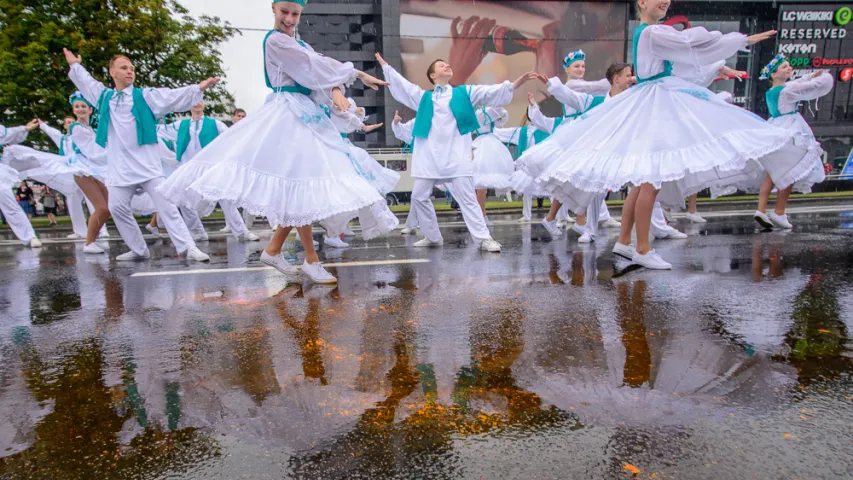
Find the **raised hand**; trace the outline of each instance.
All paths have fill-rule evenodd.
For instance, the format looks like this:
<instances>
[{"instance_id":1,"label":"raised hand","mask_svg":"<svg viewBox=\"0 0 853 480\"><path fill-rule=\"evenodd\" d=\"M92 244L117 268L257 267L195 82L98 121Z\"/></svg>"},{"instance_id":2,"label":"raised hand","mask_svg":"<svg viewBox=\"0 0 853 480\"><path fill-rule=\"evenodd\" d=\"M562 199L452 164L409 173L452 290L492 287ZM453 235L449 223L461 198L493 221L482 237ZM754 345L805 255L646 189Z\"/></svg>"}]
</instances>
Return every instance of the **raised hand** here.
<instances>
[{"instance_id":1,"label":"raised hand","mask_svg":"<svg viewBox=\"0 0 853 480\"><path fill-rule=\"evenodd\" d=\"M348 111L350 107L350 103L339 88L333 88L332 91L332 102L334 107L339 111L343 112Z\"/></svg>"},{"instance_id":2,"label":"raised hand","mask_svg":"<svg viewBox=\"0 0 853 480\"><path fill-rule=\"evenodd\" d=\"M37 117L29 122L28 122L25 127L27 131L32 131L37 128L40 127L38 126L42 123Z\"/></svg>"},{"instance_id":3,"label":"raised hand","mask_svg":"<svg viewBox=\"0 0 853 480\"><path fill-rule=\"evenodd\" d=\"M383 66L388 64L387 63L379 52L375 53L375 55L376 60Z\"/></svg>"},{"instance_id":4,"label":"raised hand","mask_svg":"<svg viewBox=\"0 0 853 480\"><path fill-rule=\"evenodd\" d=\"M395 124L399 124L402 120L402 116L401 118L398 112L399 111L395 111L393 122Z\"/></svg>"},{"instance_id":5,"label":"raised hand","mask_svg":"<svg viewBox=\"0 0 853 480\"><path fill-rule=\"evenodd\" d=\"M752 35L747 37L747 45L753 45L759 42L775 37L777 33L777 30L771 30L761 33Z\"/></svg>"},{"instance_id":6,"label":"raised hand","mask_svg":"<svg viewBox=\"0 0 853 480\"><path fill-rule=\"evenodd\" d=\"M542 83L547 85L549 80L550 79L546 76L538 73L535 73L535 77L534 78L538 80Z\"/></svg>"},{"instance_id":7,"label":"raised hand","mask_svg":"<svg viewBox=\"0 0 853 480\"><path fill-rule=\"evenodd\" d=\"M199 83L199 87L202 92L212 87L221 81L222 80L218 77L211 77Z\"/></svg>"},{"instance_id":8,"label":"raised hand","mask_svg":"<svg viewBox=\"0 0 853 480\"><path fill-rule=\"evenodd\" d=\"M810 76L814 79L818 78L819 77L824 73L825 73L825 70L817 70Z\"/></svg>"},{"instance_id":9,"label":"raised hand","mask_svg":"<svg viewBox=\"0 0 853 480\"><path fill-rule=\"evenodd\" d=\"M77 55L75 56L71 51L66 48L63 48L63 52L65 56L66 60L69 65L72 65L76 63L81 63L82 59L81 56Z\"/></svg>"},{"instance_id":10,"label":"raised hand","mask_svg":"<svg viewBox=\"0 0 853 480\"><path fill-rule=\"evenodd\" d=\"M520 88L524 84L531 80L539 78L536 72L531 71L523 74L513 83L513 88L516 89ZM546 82L547 84L547 79Z\"/></svg>"},{"instance_id":11,"label":"raised hand","mask_svg":"<svg viewBox=\"0 0 853 480\"><path fill-rule=\"evenodd\" d=\"M533 93L532 92L528 92L528 101L530 106L536 106L535 97Z\"/></svg>"},{"instance_id":12,"label":"raised hand","mask_svg":"<svg viewBox=\"0 0 853 480\"><path fill-rule=\"evenodd\" d=\"M359 72L358 77L366 87L368 87L374 90L378 90L380 86L386 86L390 85L388 82L377 78L364 72Z\"/></svg>"},{"instance_id":13,"label":"raised hand","mask_svg":"<svg viewBox=\"0 0 853 480\"><path fill-rule=\"evenodd\" d=\"M365 125L361 128L364 133L368 133L380 128L385 124L383 123L378 123L380 124L369 125Z\"/></svg>"},{"instance_id":14,"label":"raised hand","mask_svg":"<svg viewBox=\"0 0 853 480\"><path fill-rule=\"evenodd\" d=\"M725 78L727 77L731 77L739 79L743 79L748 77L748 72L744 71L740 71L733 69L729 67L723 67L718 71L719 75Z\"/></svg>"},{"instance_id":15,"label":"raised hand","mask_svg":"<svg viewBox=\"0 0 853 480\"><path fill-rule=\"evenodd\" d=\"M451 39L451 45L449 55L449 63L454 70L453 85L463 85L473 72L480 64L488 52L484 50L485 43L497 22L491 19L473 16L463 21L461 32L458 27L463 18L457 17L452 21L450 29Z\"/></svg>"}]
</instances>

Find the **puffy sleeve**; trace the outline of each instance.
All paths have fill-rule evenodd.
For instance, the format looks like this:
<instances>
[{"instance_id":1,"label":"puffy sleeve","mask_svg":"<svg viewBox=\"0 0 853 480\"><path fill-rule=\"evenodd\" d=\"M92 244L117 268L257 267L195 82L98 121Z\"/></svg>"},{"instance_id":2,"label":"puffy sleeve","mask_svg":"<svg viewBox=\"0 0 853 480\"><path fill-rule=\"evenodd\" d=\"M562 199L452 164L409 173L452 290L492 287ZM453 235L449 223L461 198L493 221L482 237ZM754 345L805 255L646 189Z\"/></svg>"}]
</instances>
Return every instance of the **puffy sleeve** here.
<instances>
[{"instance_id":1,"label":"puffy sleeve","mask_svg":"<svg viewBox=\"0 0 853 480\"><path fill-rule=\"evenodd\" d=\"M502 107L507 105L512 101L514 90L512 83L508 81L504 81L503 83L494 85L474 85L469 88L469 95L472 103L475 107L480 106Z\"/></svg>"},{"instance_id":2,"label":"puffy sleeve","mask_svg":"<svg viewBox=\"0 0 853 480\"><path fill-rule=\"evenodd\" d=\"M584 112L592 102L593 98L591 95L584 93L579 93L566 87L557 77L552 77L548 83L548 92L563 104L579 112Z\"/></svg>"},{"instance_id":3,"label":"puffy sleeve","mask_svg":"<svg viewBox=\"0 0 853 480\"><path fill-rule=\"evenodd\" d=\"M72 140L74 143L87 158L93 159L102 155L105 155L105 149L96 143L96 136L94 131L90 128L78 125L72 128L71 133Z\"/></svg>"},{"instance_id":4,"label":"puffy sleeve","mask_svg":"<svg viewBox=\"0 0 853 480\"><path fill-rule=\"evenodd\" d=\"M679 31L670 26L662 25L655 25L647 28L642 34L648 33L650 53L656 57L674 62L697 66L708 65L729 58L747 46L747 35L736 32L726 34L716 31L711 32L702 27L695 27Z\"/></svg>"},{"instance_id":5,"label":"puffy sleeve","mask_svg":"<svg viewBox=\"0 0 853 480\"><path fill-rule=\"evenodd\" d=\"M221 134L228 130L228 126L219 120L215 120L217 128L219 134Z\"/></svg>"},{"instance_id":6,"label":"puffy sleeve","mask_svg":"<svg viewBox=\"0 0 853 480\"><path fill-rule=\"evenodd\" d=\"M8 145L22 143L28 135L28 132L25 126L7 128L1 125L0 126L0 145Z\"/></svg>"},{"instance_id":7,"label":"puffy sleeve","mask_svg":"<svg viewBox=\"0 0 853 480\"><path fill-rule=\"evenodd\" d=\"M528 117L531 123L536 129L549 134L553 133L555 121L555 119L550 117L546 117L537 106L531 106L528 107Z\"/></svg>"},{"instance_id":8,"label":"puffy sleeve","mask_svg":"<svg viewBox=\"0 0 853 480\"><path fill-rule=\"evenodd\" d=\"M690 82L700 86L707 87L711 85L719 76L719 70L726 65L726 60L721 60L707 65L698 66L675 63L673 67L673 74Z\"/></svg>"},{"instance_id":9,"label":"puffy sleeve","mask_svg":"<svg viewBox=\"0 0 853 480\"><path fill-rule=\"evenodd\" d=\"M282 33L270 35L267 41L266 46L267 56L275 66L299 84L311 90L320 90L327 91L342 85L351 85L357 78L357 71L351 62L342 63L329 57L321 55L309 48L304 47L291 37Z\"/></svg>"},{"instance_id":10,"label":"puffy sleeve","mask_svg":"<svg viewBox=\"0 0 853 480\"><path fill-rule=\"evenodd\" d=\"M69 70L69 77L88 102L93 105L97 106L101 94L106 88L102 83L93 78L85 68L79 63L74 63Z\"/></svg>"},{"instance_id":11,"label":"puffy sleeve","mask_svg":"<svg viewBox=\"0 0 853 480\"><path fill-rule=\"evenodd\" d=\"M51 126L46 123L41 123L39 126L42 131L49 136L50 139L55 143L58 148L62 148L62 133L57 129Z\"/></svg>"},{"instance_id":12,"label":"puffy sleeve","mask_svg":"<svg viewBox=\"0 0 853 480\"><path fill-rule=\"evenodd\" d=\"M143 96L151 109L153 114L158 117L174 112L179 112L186 111L203 100L203 95L198 84L173 89L167 88L143 89Z\"/></svg>"},{"instance_id":13,"label":"puffy sleeve","mask_svg":"<svg viewBox=\"0 0 853 480\"><path fill-rule=\"evenodd\" d=\"M410 109L417 111L422 97L426 92L418 86L410 82L392 67L387 64L382 67L385 80L390 83L389 89L393 98Z\"/></svg>"},{"instance_id":14,"label":"puffy sleeve","mask_svg":"<svg viewBox=\"0 0 853 480\"><path fill-rule=\"evenodd\" d=\"M825 71L820 76L813 78L809 75L792 82L788 82L782 90L780 94L780 102L786 102L795 103L799 101L807 101L817 99L829 93L832 89L834 84L834 80L832 75Z\"/></svg>"},{"instance_id":15,"label":"puffy sleeve","mask_svg":"<svg viewBox=\"0 0 853 480\"><path fill-rule=\"evenodd\" d=\"M414 123L414 119L407 122L392 123L392 130L396 138L407 144L412 144L414 139L413 136Z\"/></svg>"},{"instance_id":16,"label":"puffy sleeve","mask_svg":"<svg viewBox=\"0 0 853 480\"><path fill-rule=\"evenodd\" d=\"M595 96L601 96L606 95L609 93L611 86L607 78L595 81L588 81L581 79L576 79L568 80L565 84L566 87L576 92L585 93Z\"/></svg>"},{"instance_id":17,"label":"puffy sleeve","mask_svg":"<svg viewBox=\"0 0 853 480\"><path fill-rule=\"evenodd\" d=\"M331 115L331 121L340 133L351 133L362 128L364 124L362 118L352 111L341 112L333 109Z\"/></svg>"},{"instance_id":18,"label":"puffy sleeve","mask_svg":"<svg viewBox=\"0 0 853 480\"><path fill-rule=\"evenodd\" d=\"M476 114L480 123L481 127L489 127L491 123L498 127L504 125L508 119L508 113L504 108L488 107L486 109L477 109ZM487 128L484 132L488 132L491 128Z\"/></svg>"},{"instance_id":19,"label":"puffy sleeve","mask_svg":"<svg viewBox=\"0 0 853 480\"><path fill-rule=\"evenodd\" d=\"M511 144L518 145L519 137L521 130L520 128L497 128L492 132L498 140L505 144Z\"/></svg>"}]
</instances>

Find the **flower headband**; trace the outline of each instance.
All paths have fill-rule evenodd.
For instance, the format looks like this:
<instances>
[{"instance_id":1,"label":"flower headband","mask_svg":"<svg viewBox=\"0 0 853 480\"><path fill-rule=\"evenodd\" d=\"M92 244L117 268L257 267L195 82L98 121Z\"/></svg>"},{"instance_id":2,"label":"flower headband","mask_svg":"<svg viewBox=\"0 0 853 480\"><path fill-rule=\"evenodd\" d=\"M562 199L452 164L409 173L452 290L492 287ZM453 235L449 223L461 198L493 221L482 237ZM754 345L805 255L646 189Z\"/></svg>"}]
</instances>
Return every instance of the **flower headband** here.
<instances>
[{"instance_id":1,"label":"flower headband","mask_svg":"<svg viewBox=\"0 0 853 480\"><path fill-rule=\"evenodd\" d=\"M87 100L85 98L81 92L79 91L75 91L69 98L69 104L73 106L73 104L77 101L81 101L87 104L90 108L94 108L92 104Z\"/></svg>"},{"instance_id":2,"label":"flower headband","mask_svg":"<svg viewBox=\"0 0 853 480\"><path fill-rule=\"evenodd\" d=\"M577 61L585 61L586 57L585 53L581 50L577 50L579 51L572 52L567 55L564 60L563 65L564 68L568 68L571 64Z\"/></svg>"},{"instance_id":3,"label":"flower headband","mask_svg":"<svg viewBox=\"0 0 853 480\"><path fill-rule=\"evenodd\" d=\"M782 63L788 60L785 55L780 53L775 56L769 64L762 68L759 79L762 80L767 80L771 78L772 73L774 73Z\"/></svg>"}]
</instances>

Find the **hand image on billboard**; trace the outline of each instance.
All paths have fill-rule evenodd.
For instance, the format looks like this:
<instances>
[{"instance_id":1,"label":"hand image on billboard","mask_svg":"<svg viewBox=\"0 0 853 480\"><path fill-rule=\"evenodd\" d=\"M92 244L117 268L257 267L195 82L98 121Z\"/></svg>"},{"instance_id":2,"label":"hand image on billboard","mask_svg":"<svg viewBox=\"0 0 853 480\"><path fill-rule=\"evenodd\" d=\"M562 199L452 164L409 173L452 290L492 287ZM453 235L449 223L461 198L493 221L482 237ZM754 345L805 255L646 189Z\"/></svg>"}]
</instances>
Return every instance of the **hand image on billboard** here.
<instances>
[{"instance_id":1,"label":"hand image on billboard","mask_svg":"<svg viewBox=\"0 0 853 480\"><path fill-rule=\"evenodd\" d=\"M558 39L560 36L560 22L553 22L546 25L542 28L542 38L539 43L536 53L535 71L540 73L548 77L560 76L562 72L562 64L558 52Z\"/></svg>"},{"instance_id":2,"label":"hand image on billboard","mask_svg":"<svg viewBox=\"0 0 853 480\"><path fill-rule=\"evenodd\" d=\"M488 53L484 48L485 43L497 22L491 19L472 16L465 20L460 31L458 23L462 22L462 17L457 17L452 21L450 31L452 40L449 55L449 63L454 71L454 76L451 82L454 86L465 84L467 80L480 64Z\"/></svg>"}]
</instances>

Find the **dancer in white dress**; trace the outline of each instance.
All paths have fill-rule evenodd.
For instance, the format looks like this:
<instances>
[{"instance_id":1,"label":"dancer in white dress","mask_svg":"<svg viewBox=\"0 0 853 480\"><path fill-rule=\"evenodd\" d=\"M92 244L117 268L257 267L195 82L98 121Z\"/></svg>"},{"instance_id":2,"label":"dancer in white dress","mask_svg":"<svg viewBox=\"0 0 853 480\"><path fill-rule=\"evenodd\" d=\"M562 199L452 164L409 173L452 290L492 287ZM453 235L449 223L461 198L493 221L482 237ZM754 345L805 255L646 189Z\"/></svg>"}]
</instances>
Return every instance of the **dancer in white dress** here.
<instances>
[{"instance_id":1,"label":"dancer in white dress","mask_svg":"<svg viewBox=\"0 0 853 480\"><path fill-rule=\"evenodd\" d=\"M218 137L191 162L178 170L159 189L165 196L182 205L198 209L203 214L209 213L217 201L227 200L255 215L264 215L278 227L260 260L288 275L298 271L281 254L282 244L295 226L306 253L301 272L317 283L335 283L336 279L323 268L312 242L312 223L338 216L348 218L358 214L364 239L368 239L394 229L399 222L388 209L384 199L367 181L356 174L347 157L349 149L330 119L317 103L332 103L338 110L347 110L349 105L340 88L359 79L366 85L376 89L386 83L354 68L351 63L342 63L316 53L310 46L294 38L305 1L277 1L271 4L276 28L268 33L263 44L267 85L275 92L264 106Z\"/></svg>"},{"instance_id":2,"label":"dancer in white dress","mask_svg":"<svg viewBox=\"0 0 853 480\"><path fill-rule=\"evenodd\" d=\"M771 117L767 122L795 133L795 143L808 150L806 163L812 165L811 169L791 171L780 180L785 187L779 188L774 212L766 213L770 194L776 184L770 173L765 175L760 186L758 208L754 215L755 221L765 228L779 227L783 229L794 228L787 219L786 208L788 199L792 191L809 193L813 184L822 182L825 178L822 158L823 150L805 119L798 111L800 102L814 100L826 95L832 90L834 83L833 76L823 69L792 81L793 68L783 54L779 54L762 71L761 78L772 81L772 87L766 93L766 101ZM746 186L746 190L754 190Z\"/></svg>"},{"instance_id":3,"label":"dancer in white dress","mask_svg":"<svg viewBox=\"0 0 853 480\"><path fill-rule=\"evenodd\" d=\"M767 124L754 115L716 98L712 92L672 73L679 69L699 69L729 57L748 45L774 37L775 31L749 36L737 33L723 34L696 27L681 31L657 23L666 15L670 0L638 0L643 22L634 32L636 74L639 85L588 113L586 119L559 128L547 142L533 148L529 154L555 159L545 172L535 176L536 180L573 209L586 208L599 192L608 190L617 191L627 184L635 184L623 206L622 229L614 253L630 257L636 264L654 269L672 269L651 247L649 235L652 210L660 188L665 189L659 200L666 205L683 205L684 198L705 188L743 179L749 159L784 164L798 163L806 152L793 145L791 133ZM637 228L637 249L630 246L635 219ZM612 126L618 123L622 127L614 131Z\"/></svg>"},{"instance_id":4,"label":"dancer in white dress","mask_svg":"<svg viewBox=\"0 0 853 480\"><path fill-rule=\"evenodd\" d=\"M130 251L115 258L120 261L130 261L150 258L150 253L131 209L131 200L140 188L151 196L161 220L165 225L177 251L191 261L209 261L209 256L197 248L177 210L156 188L165 181L156 127L156 117L175 111L185 111L202 100L202 92L218 83L219 78L210 78L198 84L176 89L143 89L134 87L135 69L130 60L124 55L115 56L110 62L109 71L116 88L111 90L92 77L81 64L81 58L64 48L65 57L70 66L69 76L89 103L98 107L99 123L94 142L106 149L108 161L107 168L107 183L109 209L118 230Z\"/></svg>"},{"instance_id":5,"label":"dancer in white dress","mask_svg":"<svg viewBox=\"0 0 853 480\"><path fill-rule=\"evenodd\" d=\"M37 237L30 221L16 199L11 189L21 181L18 171L0 161L0 210L6 219L12 231L23 244L35 248L42 247L41 241ZM6 145L18 144L25 140L29 132L39 127L39 119L34 119L24 126L7 128L0 124L0 149Z\"/></svg>"},{"instance_id":6,"label":"dancer in white dress","mask_svg":"<svg viewBox=\"0 0 853 480\"><path fill-rule=\"evenodd\" d=\"M473 178L478 202L487 225L491 226L485 207L488 189L494 189L498 196L511 190L510 177L514 171L514 164L512 155L504 143L494 135L495 128L504 126L508 119L508 113L504 108L486 107L477 109L476 114L481 127L475 131L477 135L472 143L474 168Z\"/></svg>"},{"instance_id":7,"label":"dancer in white dress","mask_svg":"<svg viewBox=\"0 0 853 480\"><path fill-rule=\"evenodd\" d=\"M530 107L523 117L521 127L507 128L498 128L494 129L493 134L508 147L512 144L516 146L514 161L528 148L542 141L547 138L548 134L538 129L530 124L529 115L532 107ZM543 192L517 191L523 198L522 217L517 221L522 222L529 222L532 218L532 203L534 197L545 197L548 195ZM529 98L532 102L533 94L529 93ZM510 175L510 184L512 187L512 175Z\"/></svg>"},{"instance_id":8,"label":"dancer in white dress","mask_svg":"<svg viewBox=\"0 0 853 480\"><path fill-rule=\"evenodd\" d=\"M475 107L501 107L508 104L517 88L535 76L532 72L523 75L513 83L506 81L499 85L450 87L449 82L453 74L452 66L441 60L435 60L428 69L427 78L435 87L433 91L427 92L406 79L394 69L377 53L376 58L382 65L384 76L390 83L390 92L395 99L416 112L413 134L414 138L413 150L412 173L415 183L412 194L412 208L416 210L417 218L425 238L415 243L415 247L435 247L443 245L443 239L438 226L436 214L430 196L436 183L444 183L458 203L469 232L483 251L500 252L502 246L492 238L477 202L473 181L472 142L471 133L479 128Z\"/></svg>"},{"instance_id":9,"label":"dancer in white dress","mask_svg":"<svg viewBox=\"0 0 853 480\"><path fill-rule=\"evenodd\" d=\"M201 151L228 129L227 125L216 119L204 115L205 102L203 101L190 108L191 117L174 123L158 126L158 135L163 139L173 142L177 162L181 165L186 165ZM223 200L219 202L225 218L226 225L233 236L247 242L259 241L260 237L248 230L238 209L233 203L227 200ZM179 205L179 210L186 224L196 241L204 241L208 239L208 235L198 213L192 209Z\"/></svg>"}]
</instances>

